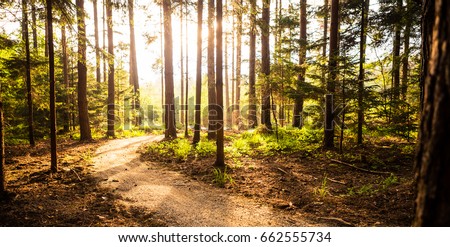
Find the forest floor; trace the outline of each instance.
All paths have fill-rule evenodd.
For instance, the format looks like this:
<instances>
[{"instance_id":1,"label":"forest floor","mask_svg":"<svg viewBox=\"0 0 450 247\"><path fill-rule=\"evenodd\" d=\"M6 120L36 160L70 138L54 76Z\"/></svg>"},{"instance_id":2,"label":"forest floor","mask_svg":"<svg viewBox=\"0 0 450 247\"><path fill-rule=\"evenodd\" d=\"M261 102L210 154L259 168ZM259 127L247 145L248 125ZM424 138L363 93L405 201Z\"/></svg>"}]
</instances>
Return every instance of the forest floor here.
<instances>
[{"instance_id":1,"label":"forest floor","mask_svg":"<svg viewBox=\"0 0 450 247\"><path fill-rule=\"evenodd\" d=\"M34 148L19 145L7 147L6 176L9 194L0 201L0 226L408 226L413 218L413 189L412 156L401 154L401 145L387 141L368 145L365 149L350 150L361 158L360 164L353 162L356 168L326 152L313 155L302 153L264 157L247 156L240 159L241 164L228 171L234 181L221 188L212 182L214 177L211 166L215 158L191 158L181 161L167 157L150 157L145 152L145 144L161 140L161 136L144 136L125 139L101 140L90 143L82 143L67 140L59 144L60 171L54 175L49 173L49 161L48 144L40 143ZM373 159L371 154L377 154L378 161ZM376 172L371 169L377 164Z\"/></svg>"}]
</instances>

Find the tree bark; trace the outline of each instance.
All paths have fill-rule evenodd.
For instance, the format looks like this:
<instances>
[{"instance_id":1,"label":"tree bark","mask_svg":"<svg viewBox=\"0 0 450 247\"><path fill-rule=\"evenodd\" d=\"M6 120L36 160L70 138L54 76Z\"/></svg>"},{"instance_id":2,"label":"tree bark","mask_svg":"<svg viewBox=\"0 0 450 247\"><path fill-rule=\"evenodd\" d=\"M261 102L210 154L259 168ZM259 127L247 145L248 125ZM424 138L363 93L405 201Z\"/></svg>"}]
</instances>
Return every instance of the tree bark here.
<instances>
[{"instance_id":1,"label":"tree bark","mask_svg":"<svg viewBox=\"0 0 450 247\"><path fill-rule=\"evenodd\" d=\"M328 37L328 27L329 7L329 0L324 0L324 17L323 24L324 28L323 33L323 39L322 54L323 58L326 58L327 55L326 50L327 52L327 47L328 41L327 43ZM327 70L325 66L323 66L322 73L322 87L325 88L326 86L326 74Z\"/></svg>"},{"instance_id":2,"label":"tree bark","mask_svg":"<svg viewBox=\"0 0 450 247\"><path fill-rule=\"evenodd\" d=\"M402 59L402 74L401 97L404 102L406 99L408 88L408 81L409 63L410 47L411 25L411 18L406 18L406 21L404 33L404 44L404 49ZM406 13L410 13L411 7L411 0L406 0Z\"/></svg>"},{"instance_id":3,"label":"tree bark","mask_svg":"<svg viewBox=\"0 0 450 247\"><path fill-rule=\"evenodd\" d=\"M32 29L33 47L33 48L36 53L38 49L37 34L37 29L36 10L35 0L32 0L31 2L31 6L32 24Z\"/></svg>"},{"instance_id":4,"label":"tree bark","mask_svg":"<svg viewBox=\"0 0 450 247\"><path fill-rule=\"evenodd\" d=\"M70 131L70 89L69 78L68 57L67 47L66 30L66 26L64 23L61 28L61 43L62 53L63 75L63 83L65 86L66 95L64 111L64 123L63 128L66 133Z\"/></svg>"},{"instance_id":5,"label":"tree bark","mask_svg":"<svg viewBox=\"0 0 450 247\"><path fill-rule=\"evenodd\" d=\"M333 95L335 92L335 87L337 79L338 70L338 66L337 62L339 53L338 46L339 7L339 0L331 0L331 12L330 35L329 64L329 79L327 82L327 92L325 104L325 115L324 138L324 147L328 149L334 147L334 115L333 110L334 106L333 99Z\"/></svg>"},{"instance_id":6,"label":"tree bark","mask_svg":"<svg viewBox=\"0 0 450 247\"><path fill-rule=\"evenodd\" d=\"M185 31L186 29L185 41L186 57L185 55L186 62L186 66L185 85L186 85L185 90L185 103L184 101L185 109L185 119L184 117L185 123L184 122L185 128L185 135L184 133L185 139L189 137L188 129L189 125L189 43L188 41L189 39L187 34L188 30L188 1L185 1L184 6L185 4Z\"/></svg>"},{"instance_id":7,"label":"tree bark","mask_svg":"<svg viewBox=\"0 0 450 247\"><path fill-rule=\"evenodd\" d=\"M163 7L164 29L164 61L165 93L165 124L166 126L165 137L171 139L177 137L175 122L175 115L174 92L173 65L173 46L172 27L172 23L171 19L172 11L171 0L163 0Z\"/></svg>"},{"instance_id":8,"label":"tree bark","mask_svg":"<svg viewBox=\"0 0 450 247\"><path fill-rule=\"evenodd\" d=\"M203 0L198 0L197 7L197 50L196 73L196 93L195 114L194 135L193 140L193 144L197 144L200 140L201 118L201 99L202 77L202 27L203 5Z\"/></svg>"},{"instance_id":9,"label":"tree bark","mask_svg":"<svg viewBox=\"0 0 450 247\"><path fill-rule=\"evenodd\" d=\"M100 53L99 40L98 21L98 17L97 0L93 0L94 21L94 30L95 46L96 66L96 80L98 89L100 90L101 75L100 64Z\"/></svg>"},{"instance_id":10,"label":"tree bark","mask_svg":"<svg viewBox=\"0 0 450 247\"><path fill-rule=\"evenodd\" d=\"M183 33L183 14L184 16L183 9L183 0L179 0L180 10L180 34L179 38L180 42L180 90L181 88L180 97L180 123L183 124L185 115L183 104L184 104L184 88L185 84L184 59L184 54ZM187 29L186 31L186 36L187 34Z\"/></svg>"},{"instance_id":11,"label":"tree bark","mask_svg":"<svg viewBox=\"0 0 450 247\"><path fill-rule=\"evenodd\" d=\"M23 12L22 20L23 18L22 25L23 38L25 45L25 50L26 58L25 67L26 77L25 75L26 81L27 95L28 117L28 131L29 143L31 147L35 146L34 129L34 122L33 101L32 96L31 73L31 61L29 44L28 23L28 13L27 0L22 0L22 14Z\"/></svg>"},{"instance_id":12,"label":"tree bark","mask_svg":"<svg viewBox=\"0 0 450 247\"><path fill-rule=\"evenodd\" d=\"M239 126L240 122L240 97L241 91L240 93L241 82L242 74L241 76L242 58L242 32L243 26L242 22L243 12L242 0L235 0L235 6L237 7L236 14L237 25L236 29L237 33L236 40L236 61L235 94L235 100L233 110L233 119L235 125Z\"/></svg>"},{"instance_id":13,"label":"tree bark","mask_svg":"<svg viewBox=\"0 0 450 247\"><path fill-rule=\"evenodd\" d=\"M217 135L216 146L217 148L215 166L218 167L224 171L225 167L224 144L224 135L223 102L223 53L222 30L223 8L222 0L217 0L216 19L216 23L217 27L216 34L217 41L216 48L216 81L217 103L217 127L216 125Z\"/></svg>"},{"instance_id":14,"label":"tree bark","mask_svg":"<svg viewBox=\"0 0 450 247\"><path fill-rule=\"evenodd\" d=\"M48 44L49 66L49 71L50 93L50 133L51 155L51 172L54 173L58 171L57 159L56 122L56 107L55 84L55 58L53 40L53 30L52 7L52 0L47 0L47 13L48 35Z\"/></svg>"},{"instance_id":15,"label":"tree bark","mask_svg":"<svg viewBox=\"0 0 450 247\"><path fill-rule=\"evenodd\" d=\"M302 128L302 119L301 115L303 110L304 95L302 91L302 87L305 83L306 66L307 66L306 62L307 40L307 21L306 10L307 0L301 0L301 4L300 9L301 12L300 17L300 47L299 58L300 72L297 79L297 89L295 102L294 106L294 110L293 127Z\"/></svg>"},{"instance_id":16,"label":"tree bark","mask_svg":"<svg viewBox=\"0 0 450 247\"><path fill-rule=\"evenodd\" d=\"M249 39L250 37L249 47L250 51L249 52L249 112L248 119L250 128L254 128L258 125L257 121L256 104L256 91L255 87L256 77L256 10L256 0L250 0L250 26Z\"/></svg>"},{"instance_id":17,"label":"tree bark","mask_svg":"<svg viewBox=\"0 0 450 247\"><path fill-rule=\"evenodd\" d=\"M419 139L419 143L416 160L416 171L417 187L416 210L413 226L450 226L450 183L448 183L450 176L450 144L448 141L450 138L450 107L450 61L450 49L448 46L448 41L450 33L450 7L448 1L438 0L434 1L426 0L424 2L423 24L434 23L433 29L426 29L425 36L432 37L430 47L424 46L423 49L431 48L430 53L423 53L429 56L423 58L428 61L428 66L429 70L422 72L426 73L424 103L420 128ZM435 9L434 13L428 13L430 9Z\"/></svg>"},{"instance_id":18,"label":"tree bark","mask_svg":"<svg viewBox=\"0 0 450 247\"><path fill-rule=\"evenodd\" d=\"M215 69L214 71L214 37L215 39L214 30L214 10L215 12L214 0L208 0L208 39L207 56L208 92L208 139L212 140L216 138L216 130L215 121L217 114L215 110L216 100Z\"/></svg>"},{"instance_id":19,"label":"tree bark","mask_svg":"<svg viewBox=\"0 0 450 247\"><path fill-rule=\"evenodd\" d=\"M401 35L401 25L398 20L398 23L395 24L394 29L393 52L392 72L393 82L393 99L394 101L398 101L400 97L400 60L401 62L400 57ZM396 11L399 16L402 10L402 0L397 0L396 3ZM396 119L396 117L393 118Z\"/></svg>"},{"instance_id":20,"label":"tree bark","mask_svg":"<svg viewBox=\"0 0 450 247\"><path fill-rule=\"evenodd\" d=\"M112 5L111 0L107 0L106 3L107 32L108 40L108 82L107 113L107 137L115 137L115 84L114 79L115 75L114 54L113 26Z\"/></svg>"},{"instance_id":21,"label":"tree bark","mask_svg":"<svg viewBox=\"0 0 450 247\"><path fill-rule=\"evenodd\" d=\"M262 47L261 56L261 71L263 78L262 95L262 101L261 124L265 125L266 129L272 130L271 117L271 104L270 95L271 89L270 80L269 75L270 77L270 0L263 0L262 20L261 33L261 43Z\"/></svg>"},{"instance_id":22,"label":"tree bark","mask_svg":"<svg viewBox=\"0 0 450 247\"><path fill-rule=\"evenodd\" d=\"M360 42L360 60L359 65L358 88L358 115L357 138L357 143L362 145L363 141L362 131L364 122L364 89L365 71L364 67L365 61L367 28L368 20L368 13L370 4L370 0L364 0L361 7L361 11Z\"/></svg>"},{"instance_id":23,"label":"tree bark","mask_svg":"<svg viewBox=\"0 0 450 247\"><path fill-rule=\"evenodd\" d=\"M88 105L87 98L87 75L86 44L85 19L84 0L76 0L77 10L77 17L78 39L78 58L77 62L78 76L78 108L79 114L80 136L80 141L88 141L92 139L90 126L89 123Z\"/></svg>"},{"instance_id":24,"label":"tree bark","mask_svg":"<svg viewBox=\"0 0 450 247\"><path fill-rule=\"evenodd\" d=\"M134 16L134 0L128 0L129 19L130 39L130 66L129 83L133 88L133 98L132 109L136 111L136 115L135 122L136 126L141 126L142 120L140 114L140 95L139 88L140 88L137 62L136 47L135 37Z\"/></svg>"}]
</instances>

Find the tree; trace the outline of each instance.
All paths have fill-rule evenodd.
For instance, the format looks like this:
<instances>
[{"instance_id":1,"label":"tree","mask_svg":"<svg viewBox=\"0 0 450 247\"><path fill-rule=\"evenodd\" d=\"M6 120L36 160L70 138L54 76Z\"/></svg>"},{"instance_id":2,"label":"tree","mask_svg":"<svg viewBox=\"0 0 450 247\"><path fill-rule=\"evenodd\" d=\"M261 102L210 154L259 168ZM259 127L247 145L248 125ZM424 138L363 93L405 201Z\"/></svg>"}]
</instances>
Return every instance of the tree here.
<instances>
[{"instance_id":1,"label":"tree","mask_svg":"<svg viewBox=\"0 0 450 247\"><path fill-rule=\"evenodd\" d=\"M69 76L68 55L67 48L66 29L66 25L62 23L61 30L61 47L62 51L63 83L65 85L66 93L65 109L64 114L64 132L69 132L70 126L70 95L69 91L70 89Z\"/></svg>"},{"instance_id":2,"label":"tree","mask_svg":"<svg viewBox=\"0 0 450 247\"><path fill-rule=\"evenodd\" d=\"M217 103L217 128L216 126L217 133L217 137L216 144L217 148L215 166L223 170L225 169L224 152L224 133L223 98L223 52L222 31L223 7L222 0L217 0L216 19L217 28L216 33L217 42L216 47L216 81Z\"/></svg>"},{"instance_id":3,"label":"tree","mask_svg":"<svg viewBox=\"0 0 450 247\"><path fill-rule=\"evenodd\" d=\"M57 162L57 148L56 143L57 145L56 136L56 107L55 84L55 57L53 39L53 28L52 5L52 0L47 0L47 16L46 16L48 28L48 44L49 66L49 71L50 93L50 133L51 155L51 172L55 173L58 169Z\"/></svg>"},{"instance_id":4,"label":"tree","mask_svg":"<svg viewBox=\"0 0 450 247\"><path fill-rule=\"evenodd\" d=\"M90 126L89 123L89 118L87 96L87 75L86 44L85 19L84 4L84 0L77 0L76 3L77 8L76 13L77 13L78 43L78 58L77 62L78 76L78 104L80 132L80 141L88 141L92 139Z\"/></svg>"},{"instance_id":5,"label":"tree","mask_svg":"<svg viewBox=\"0 0 450 247\"><path fill-rule=\"evenodd\" d=\"M197 53L196 76L196 86L195 119L194 130L193 145L197 144L200 140L201 118L201 98L202 76L202 37L202 28L203 4L203 0L198 0L197 7Z\"/></svg>"},{"instance_id":6,"label":"tree","mask_svg":"<svg viewBox=\"0 0 450 247\"><path fill-rule=\"evenodd\" d=\"M236 30L237 34L236 37L236 59L235 92L235 100L233 110L233 117L235 125L239 126L240 120L240 106L241 82L242 74L241 76L242 56L242 31L243 25L242 21L243 15L243 0L234 0L235 2L236 14L237 24Z\"/></svg>"},{"instance_id":7,"label":"tree","mask_svg":"<svg viewBox=\"0 0 450 247\"><path fill-rule=\"evenodd\" d=\"M366 39L367 34L368 14L370 4L370 0L364 0L361 5L361 14L360 47L360 60L359 65L358 88L358 115L357 138L357 143L360 144L363 142L362 131L364 120L364 101L363 103L364 95L364 89L365 71L364 67L365 61Z\"/></svg>"},{"instance_id":8,"label":"tree","mask_svg":"<svg viewBox=\"0 0 450 247\"><path fill-rule=\"evenodd\" d=\"M394 102L399 100L400 92L400 61L401 63L400 57L401 35L401 24L399 19L394 25L394 34L393 47L392 70L393 84L392 88L393 92L393 98ZM398 18L400 18L402 9L402 0L396 0L396 11Z\"/></svg>"},{"instance_id":9,"label":"tree","mask_svg":"<svg viewBox=\"0 0 450 247\"><path fill-rule=\"evenodd\" d=\"M307 0L301 0L300 7L301 11L300 26L300 47L299 58L300 72L298 76L297 83L297 89L295 98L294 111L293 115L294 115L293 127L301 128L302 124L301 114L303 110L304 96L301 88L305 83L306 68L307 64L306 65L307 37L307 21L306 10Z\"/></svg>"},{"instance_id":10,"label":"tree","mask_svg":"<svg viewBox=\"0 0 450 247\"><path fill-rule=\"evenodd\" d=\"M165 89L165 126L166 124L165 138L176 138L177 136L175 122L174 85L173 72L173 50L172 23L171 19L172 11L171 0L163 0L163 7L164 29L164 67Z\"/></svg>"},{"instance_id":11,"label":"tree","mask_svg":"<svg viewBox=\"0 0 450 247\"><path fill-rule=\"evenodd\" d=\"M333 96L335 92L335 86L337 79L338 70L338 66L337 62L339 53L338 48L338 31L339 0L331 0L331 12L330 35L329 64L329 78L327 82L327 93L325 101L325 115L324 138L324 148L334 148L334 129Z\"/></svg>"},{"instance_id":12,"label":"tree","mask_svg":"<svg viewBox=\"0 0 450 247\"><path fill-rule=\"evenodd\" d=\"M208 139L212 140L216 138L216 128L215 121L217 114L215 111L216 99L215 72L214 67L214 41L215 37L214 32L214 10L215 12L214 0L208 0L208 34L207 57L207 63L208 85Z\"/></svg>"},{"instance_id":13,"label":"tree","mask_svg":"<svg viewBox=\"0 0 450 247\"><path fill-rule=\"evenodd\" d=\"M108 40L108 81L107 114L107 137L115 137L115 131L114 127L115 123L115 87L114 78L115 74L114 61L114 49L113 30L113 26L112 5L111 0L107 0L106 3L107 32Z\"/></svg>"},{"instance_id":14,"label":"tree","mask_svg":"<svg viewBox=\"0 0 450 247\"><path fill-rule=\"evenodd\" d=\"M26 79L27 97L28 115L28 132L29 142L30 146L35 146L34 129L34 120L32 92L31 77L31 63L29 43L28 24L28 15L27 0L22 0L22 14L23 12L22 20L23 18L22 25L23 37L25 48L26 59L25 63Z\"/></svg>"},{"instance_id":15,"label":"tree","mask_svg":"<svg viewBox=\"0 0 450 247\"><path fill-rule=\"evenodd\" d=\"M256 107L256 91L255 87L256 75L256 0L250 0L250 26L249 39L250 37L249 46L249 104L249 116L248 114L249 126L254 129L258 124L257 122Z\"/></svg>"},{"instance_id":16,"label":"tree","mask_svg":"<svg viewBox=\"0 0 450 247\"><path fill-rule=\"evenodd\" d=\"M93 0L94 21L94 30L95 46L96 66L96 81L98 84L98 88L100 85L101 80L100 63L100 53L99 40L98 21L98 15L97 0Z\"/></svg>"},{"instance_id":17,"label":"tree","mask_svg":"<svg viewBox=\"0 0 450 247\"><path fill-rule=\"evenodd\" d=\"M128 0L129 19L130 39L130 56L129 83L133 88L133 99L132 108L139 111L140 105L139 80L137 62L135 38L134 19L134 0ZM136 118L136 125L139 126L141 125L141 119L140 114L138 111Z\"/></svg>"},{"instance_id":18,"label":"tree","mask_svg":"<svg viewBox=\"0 0 450 247\"><path fill-rule=\"evenodd\" d=\"M425 58L428 62L428 66L429 70L422 72L427 74L424 86L425 92L423 109L419 137L419 144L416 159L416 171L417 187L416 210L413 226L446 226L450 225L450 185L448 181L450 177L450 144L448 141L450 137L450 107L450 89L449 85L450 77L450 49L447 44L450 33L450 6L447 1L439 0L434 1L426 0L424 2L423 24L433 23L433 29L426 29L427 33L423 33L424 36L431 37L429 41L432 45L422 49L431 49ZM434 9L434 12L427 12Z\"/></svg>"},{"instance_id":19,"label":"tree","mask_svg":"<svg viewBox=\"0 0 450 247\"><path fill-rule=\"evenodd\" d=\"M270 0L263 0L262 20L261 29L261 43L262 47L261 52L261 73L263 78L262 93L262 101L261 124L265 125L270 131L272 129L271 118L271 94L270 77L269 79L270 71Z\"/></svg>"},{"instance_id":20,"label":"tree","mask_svg":"<svg viewBox=\"0 0 450 247\"><path fill-rule=\"evenodd\" d=\"M6 192L5 172L5 152L4 133L4 120L3 107L3 103L0 95L0 196Z\"/></svg>"}]
</instances>

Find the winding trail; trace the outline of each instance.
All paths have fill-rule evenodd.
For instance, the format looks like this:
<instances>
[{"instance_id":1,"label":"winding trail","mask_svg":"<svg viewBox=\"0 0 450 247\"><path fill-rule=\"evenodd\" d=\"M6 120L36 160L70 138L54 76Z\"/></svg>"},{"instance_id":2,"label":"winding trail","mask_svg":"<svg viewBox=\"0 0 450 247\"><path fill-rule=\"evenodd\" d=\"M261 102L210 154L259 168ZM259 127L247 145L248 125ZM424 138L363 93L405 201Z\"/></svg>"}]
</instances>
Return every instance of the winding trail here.
<instances>
[{"instance_id":1,"label":"winding trail","mask_svg":"<svg viewBox=\"0 0 450 247\"><path fill-rule=\"evenodd\" d=\"M101 185L109 187L122 196L121 202L128 206L144 207L150 213L170 226L310 226L311 224L303 221L301 215L275 209L268 205L261 204L251 199L236 195L230 195L226 190L214 187L192 179L180 173L161 168L147 161L141 161L138 149L141 145L153 141L161 140L163 136L143 136L132 138L111 140L97 149L94 159L94 167L97 176L102 179Z\"/></svg>"}]
</instances>

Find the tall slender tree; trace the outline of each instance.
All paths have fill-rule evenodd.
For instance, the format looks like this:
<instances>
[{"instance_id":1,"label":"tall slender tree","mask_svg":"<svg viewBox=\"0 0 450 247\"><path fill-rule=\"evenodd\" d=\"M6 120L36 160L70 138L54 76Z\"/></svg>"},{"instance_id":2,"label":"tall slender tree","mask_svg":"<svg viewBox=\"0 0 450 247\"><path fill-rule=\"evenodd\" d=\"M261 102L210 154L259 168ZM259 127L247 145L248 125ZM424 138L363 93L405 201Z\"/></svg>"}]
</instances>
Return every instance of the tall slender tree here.
<instances>
[{"instance_id":1,"label":"tall slender tree","mask_svg":"<svg viewBox=\"0 0 450 247\"><path fill-rule=\"evenodd\" d=\"M165 123L166 127L165 136L167 138L176 138L177 136L176 128L175 123L175 116L174 93L173 64L173 47L172 24L172 5L171 0L163 0L163 8L164 30L164 67L165 89Z\"/></svg>"},{"instance_id":2,"label":"tall slender tree","mask_svg":"<svg viewBox=\"0 0 450 247\"><path fill-rule=\"evenodd\" d=\"M448 141L450 137L450 107L450 89L449 85L450 77L450 48L448 45L448 38L450 34L450 5L448 1L442 0L430 1L432 0L425 0L423 3L423 25L428 26L428 23L433 23L433 29L426 29L424 34L432 39L426 41L432 44L430 47L422 47L422 49L429 49L424 58L428 61L428 70L421 71L425 74L425 88L424 102L420 127L419 140L416 159L416 171L417 187L416 210L413 226L450 226L450 183L447 182L450 178L450 144ZM432 12L427 12L431 10L435 10Z\"/></svg>"},{"instance_id":3,"label":"tall slender tree","mask_svg":"<svg viewBox=\"0 0 450 247\"><path fill-rule=\"evenodd\" d=\"M196 144L200 141L201 117L201 99L202 77L202 31L203 9L203 0L198 0L197 5L197 45L196 78L196 87L195 117L194 132L193 143Z\"/></svg>"},{"instance_id":4,"label":"tall slender tree","mask_svg":"<svg viewBox=\"0 0 450 247\"><path fill-rule=\"evenodd\" d=\"M136 112L136 117L135 122L137 126L141 126L140 107L140 95L139 88L140 90L138 71L137 61L136 48L135 36L134 13L134 0L128 0L129 21L130 39L130 58L129 67L130 65L129 82L130 86L132 86L133 90L133 98L132 107Z\"/></svg>"},{"instance_id":5,"label":"tall slender tree","mask_svg":"<svg viewBox=\"0 0 450 247\"><path fill-rule=\"evenodd\" d=\"M184 29L183 20L184 22L183 17L184 16L183 9L183 0L179 0L180 4L179 3L180 11L180 34L179 38L180 42L180 92L180 103L181 107L179 117L180 115L180 123L184 123L184 116L185 114L183 105L184 103L184 90L185 82L184 84L185 79L184 64L184 54L183 33L183 27ZM187 34L187 29L186 31L186 36Z\"/></svg>"},{"instance_id":6,"label":"tall slender tree","mask_svg":"<svg viewBox=\"0 0 450 247\"><path fill-rule=\"evenodd\" d=\"M300 49L299 56L300 72L297 79L297 88L295 100L294 109L293 127L301 128L302 122L301 116L303 109L304 98L304 94L302 91L302 87L305 83L306 67L307 35L307 23L306 10L307 0L301 0L300 5Z\"/></svg>"},{"instance_id":7,"label":"tall slender tree","mask_svg":"<svg viewBox=\"0 0 450 247\"><path fill-rule=\"evenodd\" d=\"M6 192L5 170L5 152L4 133L4 122L3 107L3 103L0 94L0 196Z\"/></svg>"},{"instance_id":8,"label":"tall slender tree","mask_svg":"<svg viewBox=\"0 0 450 247\"><path fill-rule=\"evenodd\" d=\"M223 14L223 5L222 0L217 0L216 15L216 26L217 24L216 35L217 40L216 49L216 81L217 103L217 137L216 144L217 148L215 166L219 167L223 171L225 168L224 143L224 134L223 95L223 34L222 30Z\"/></svg>"},{"instance_id":9,"label":"tall slender tree","mask_svg":"<svg viewBox=\"0 0 450 247\"><path fill-rule=\"evenodd\" d=\"M214 41L215 37L214 32L214 15L215 7L214 0L208 0L208 34L207 57L208 93L208 139L213 140L211 139L216 139L216 119L217 113L215 108L216 104L216 90L215 81L214 56L215 58L214 51Z\"/></svg>"},{"instance_id":10,"label":"tall slender tree","mask_svg":"<svg viewBox=\"0 0 450 247\"><path fill-rule=\"evenodd\" d=\"M240 118L240 107L241 85L241 80L242 76L241 72L242 62L242 43L243 21L243 0L234 0L235 2L234 6L236 7L236 19L237 23L236 32L237 33L236 38L236 62L235 93L235 99L233 113L234 124L239 126Z\"/></svg>"},{"instance_id":11,"label":"tall slender tree","mask_svg":"<svg viewBox=\"0 0 450 247\"><path fill-rule=\"evenodd\" d=\"M93 4L94 24L94 34L95 44L96 70L96 79L98 89L100 87L101 77L100 58L99 36L98 19L98 7L97 0L93 0Z\"/></svg>"},{"instance_id":12,"label":"tall slender tree","mask_svg":"<svg viewBox=\"0 0 450 247\"><path fill-rule=\"evenodd\" d=\"M262 20L261 27L261 43L262 47L261 52L261 73L263 77L263 83L261 96L262 96L261 124L265 125L270 131L272 129L271 118L271 97L270 72L270 0L263 0Z\"/></svg>"},{"instance_id":13,"label":"tall slender tree","mask_svg":"<svg viewBox=\"0 0 450 247\"><path fill-rule=\"evenodd\" d=\"M114 54L113 26L113 19L112 10L113 6L112 5L111 0L106 0L106 13L107 25L108 47L108 90L107 105L108 103L107 110L107 137L115 137L115 86L114 79L115 75Z\"/></svg>"},{"instance_id":14,"label":"tall slender tree","mask_svg":"<svg viewBox=\"0 0 450 247\"><path fill-rule=\"evenodd\" d=\"M331 12L330 35L329 64L329 77L327 83L327 94L325 100L325 115L324 138L324 148L334 148L334 115L333 110L334 106L333 99L333 95L335 92L335 87L337 79L338 71L338 57L339 53L338 46L339 7L339 6L339 0L331 0Z\"/></svg>"},{"instance_id":15,"label":"tall slender tree","mask_svg":"<svg viewBox=\"0 0 450 247\"><path fill-rule=\"evenodd\" d=\"M27 95L28 117L28 132L29 142L30 146L35 146L34 129L34 122L33 101L32 96L31 73L31 61L29 44L28 23L28 13L27 0L22 0L22 14L23 12L22 19L22 33L23 31L22 37L24 41L26 58L25 65L25 69L26 75L25 77L26 81Z\"/></svg>"},{"instance_id":16,"label":"tall slender tree","mask_svg":"<svg viewBox=\"0 0 450 247\"><path fill-rule=\"evenodd\" d=\"M256 78L256 10L256 0L250 0L250 30L249 34L250 38L249 43L249 98L249 111L248 118L250 128L254 128L258 125L257 121L256 108L256 90L255 86Z\"/></svg>"},{"instance_id":17,"label":"tall slender tree","mask_svg":"<svg viewBox=\"0 0 450 247\"><path fill-rule=\"evenodd\" d=\"M327 43L328 37L328 28L329 8L329 0L324 0L324 4L323 8L324 8L323 31L323 39L322 54L323 58L326 58L327 54L327 47L328 41ZM327 71L326 66L323 66L322 73L322 88L325 88L326 86L326 73Z\"/></svg>"},{"instance_id":18,"label":"tall slender tree","mask_svg":"<svg viewBox=\"0 0 450 247\"><path fill-rule=\"evenodd\" d=\"M63 83L65 87L66 97L65 103L64 120L64 132L69 132L70 128L70 88L69 77L68 56L67 46L66 31L66 25L63 23L61 27L61 44L62 54L63 76Z\"/></svg>"},{"instance_id":19,"label":"tall slender tree","mask_svg":"<svg viewBox=\"0 0 450 247\"><path fill-rule=\"evenodd\" d=\"M403 6L403 1L401 0L396 0L396 7L395 5L396 11L396 15L398 19L394 25L394 35L393 46L392 71L392 75L393 83L392 87L393 95L393 99L394 101L398 101L400 97L400 66L401 60L400 56L401 36L401 26L400 19ZM396 119L396 117L393 118Z\"/></svg>"},{"instance_id":20,"label":"tall slender tree","mask_svg":"<svg viewBox=\"0 0 450 247\"><path fill-rule=\"evenodd\" d=\"M361 145L363 141L362 132L364 120L364 101L363 103L364 95L364 91L365 71L364 66L365 62L366 50L366 41L368 21L368 13L370 4L370 0L364 0L361 4L361 15L360 38L360 54L358 82L358 115L357 138L357 143Z\"/></svg>"},{"instance_id":21,"label":"tall slender tree","mask_svg":"<svg viewBox=\"0 0 450 247\"><path fill-rule=\"evenodd\" d=\"M53 0L46 0L47 12L46 16L48 28L48 44L49 66L49 72L50 94L50 133L51 155L51 172L55 173L58 169L57 160L57 148L56 143L57 145L56 134L56 106L55 83L55 57L53 40L53 18L52 14L53 6L52 8Z\"/></svg>"},{"instance_id":22,"label":"tall slender tree","mask_svg":"<svg viewBox=\"0 0 450 247\"><path fill-rule=\"evenodd\" d=\"M189 137L188 127L189 123L189 51L189 47L188 28L188 2L187 0L184 2L185 12L185 31L186 29L185 41L186 57L185 55L186 63L186 67L185 82L186 86L185 95L185 103L184 101L185 109L185 116L184 121L185 129L185 133L184 135L186 138Z\"/></svg>"}]
</instances>

